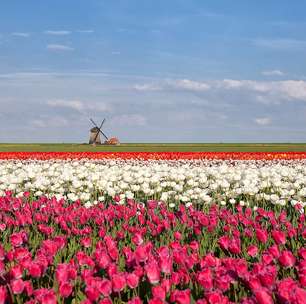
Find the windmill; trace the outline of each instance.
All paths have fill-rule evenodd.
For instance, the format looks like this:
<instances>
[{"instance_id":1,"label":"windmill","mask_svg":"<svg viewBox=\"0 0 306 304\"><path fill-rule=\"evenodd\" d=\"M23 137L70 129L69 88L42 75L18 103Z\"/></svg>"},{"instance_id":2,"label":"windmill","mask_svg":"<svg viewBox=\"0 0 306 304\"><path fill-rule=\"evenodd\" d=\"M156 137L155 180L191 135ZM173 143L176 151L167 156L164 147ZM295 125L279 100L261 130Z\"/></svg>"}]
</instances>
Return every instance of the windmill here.
<instances>
[{"instance_id":1,"label":"windmill","mask_svg":"<svg viewBox=\"0 0 306 304\"><path fill-rule=\"evenodd\" d=\"M102 145L100 133L105 139L104 144L117 145L119 144L119 140L118 139L114 137L108 138L104 132L102 130L103 125L105 121L105 117L98 128L98 126L92 118L90 118L90 120L94 126L94 127L90 129L90 135L89 144L96 145L101 143Z\"/></svg>"}]
</instances>

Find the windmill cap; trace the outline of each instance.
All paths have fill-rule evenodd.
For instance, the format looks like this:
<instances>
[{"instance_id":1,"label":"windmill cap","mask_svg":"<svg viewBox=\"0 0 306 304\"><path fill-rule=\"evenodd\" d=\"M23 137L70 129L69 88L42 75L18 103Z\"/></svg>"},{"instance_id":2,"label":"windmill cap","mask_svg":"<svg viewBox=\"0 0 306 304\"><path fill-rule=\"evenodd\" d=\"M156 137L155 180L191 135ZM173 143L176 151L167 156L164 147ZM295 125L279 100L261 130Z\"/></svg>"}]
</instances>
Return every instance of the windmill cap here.
<instances>
[{"instance_id":1,"label":"windmill cap","mask_svg":"<svg viewBox=\"0 0 306 304\"><path fill-rule=\"evenodd\" d=\"M99 132L99 131L98 127L94 127L89 130L92 132Z\"/></svg>"}]
</instances>

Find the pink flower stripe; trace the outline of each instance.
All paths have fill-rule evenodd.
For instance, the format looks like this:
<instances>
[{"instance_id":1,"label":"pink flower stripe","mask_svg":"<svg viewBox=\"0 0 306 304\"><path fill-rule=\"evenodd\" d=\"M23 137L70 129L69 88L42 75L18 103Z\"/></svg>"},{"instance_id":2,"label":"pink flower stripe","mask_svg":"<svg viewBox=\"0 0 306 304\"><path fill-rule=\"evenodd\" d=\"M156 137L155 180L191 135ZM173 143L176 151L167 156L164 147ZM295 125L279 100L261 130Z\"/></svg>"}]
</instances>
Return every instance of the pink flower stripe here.
<instances>
[{"instance_id":1,"label":"pink flower stripe","mask_svg":"<svg viewBox=\"0 0 306 304\"><path fill-rule=\"evenodd\" d=\"M99 203L95 206L87 209L78 201L70 204L64 200L48 199L43 196L36 200L31 200L28 192L23 197L15 198L10 191L0 198L0 228L1 232L0 259L0 303L50 303L119 303L140 304L177 303L181 304L236 303L252 304L289 303L304 304L306 296L306 250L304 246L306 237L305 214L300 214L297 208L290 213L266 211L260 208L256 211L238 206L231 210L213 205L205 211L187 208L183 205L170 210L162 203L155 201L147 201L146 206L130 200L124 205Z\"/></svg>"}]
</instances>

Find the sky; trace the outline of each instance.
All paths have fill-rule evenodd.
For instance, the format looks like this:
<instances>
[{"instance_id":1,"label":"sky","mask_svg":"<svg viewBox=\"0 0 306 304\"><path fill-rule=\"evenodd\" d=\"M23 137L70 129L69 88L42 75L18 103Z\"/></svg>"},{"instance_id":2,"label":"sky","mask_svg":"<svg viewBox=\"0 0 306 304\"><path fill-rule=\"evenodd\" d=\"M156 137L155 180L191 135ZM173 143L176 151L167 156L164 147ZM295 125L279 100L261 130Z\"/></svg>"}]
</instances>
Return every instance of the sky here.
<instances>
[{"instance_id":1,"label":"sky","mask_svg":"<svg viewBox=\"0 0 306 304\"><path fill-rule=\"evenodd\" d=\"M54 0L36 1L2 0L0 4L0 142L88 142L91 117L98 123L106 118L103 130L109 136L116 136L123 142L306 142L306 0L237 0L233 1L223 0Z\"/></svg>"}]
</instances>

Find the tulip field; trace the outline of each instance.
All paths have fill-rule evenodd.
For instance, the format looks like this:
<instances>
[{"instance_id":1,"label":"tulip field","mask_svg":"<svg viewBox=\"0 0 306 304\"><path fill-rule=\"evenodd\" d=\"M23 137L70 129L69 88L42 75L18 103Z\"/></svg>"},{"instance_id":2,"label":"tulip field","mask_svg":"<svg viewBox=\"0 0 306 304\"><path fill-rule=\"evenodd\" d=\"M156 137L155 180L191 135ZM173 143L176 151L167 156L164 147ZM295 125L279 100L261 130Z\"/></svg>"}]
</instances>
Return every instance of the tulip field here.
<instances>
[{"instance_id":1,"label":"tulip field","mask_svg":"<svg viewBox=\"0 0 306 304\"><path fill-rule=\"evenodd\" d=\"M306 152L279 152L29 152L0 152L0 304L15 303L40 304L67 303L98 304L119 303L137 304L144 303L154 304L171 303L185 304L234 303L254 304L287 303L306 304L306 230L305 219L306 197Z\"/></svg>"}]
</instances>

